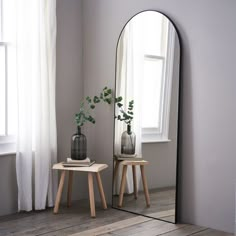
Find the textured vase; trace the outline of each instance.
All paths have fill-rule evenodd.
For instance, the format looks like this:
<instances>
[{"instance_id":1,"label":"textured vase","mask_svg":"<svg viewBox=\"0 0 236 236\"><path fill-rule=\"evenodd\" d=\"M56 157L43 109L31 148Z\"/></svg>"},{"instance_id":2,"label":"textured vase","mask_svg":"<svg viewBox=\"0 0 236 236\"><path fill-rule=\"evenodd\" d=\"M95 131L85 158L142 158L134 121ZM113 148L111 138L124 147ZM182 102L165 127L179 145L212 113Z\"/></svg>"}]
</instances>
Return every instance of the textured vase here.
<instances>
[{"instance_id":1,"label":"textured vase","mask_svg":"<svg viewBox=\"0 0 236 236\"><path fill-rule=\"evenodd\" d=\"M121 154L126 154L131 155L135 154L135 149L136 137L135 133L131 131L131 126L129 125L127 125L127 131L125 131L122 133L121 142Z\"/></svg>"},{"instance_id":2,"label":"textured vase","mask_svg":"<svg viewBox=\"0 0 236 236\"><path fill-rule=\"evenodd\" d=\"M87 155L87 142L86 137L85 135L81 133L81 128L79 125L77 128L77 133L74 134L71 139L71 159L76 160L82 160L86 159Z\"/></svg>"}]
</instances>

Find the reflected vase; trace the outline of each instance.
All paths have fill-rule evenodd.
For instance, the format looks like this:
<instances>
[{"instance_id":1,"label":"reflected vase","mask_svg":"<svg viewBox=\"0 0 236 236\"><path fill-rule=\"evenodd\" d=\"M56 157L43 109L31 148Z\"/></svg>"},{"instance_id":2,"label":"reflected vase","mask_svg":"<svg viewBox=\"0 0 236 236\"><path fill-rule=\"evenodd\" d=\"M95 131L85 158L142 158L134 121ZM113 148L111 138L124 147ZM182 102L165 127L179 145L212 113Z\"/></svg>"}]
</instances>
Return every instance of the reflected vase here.
<instances>
[{"instance_id":1,"label":"reflected vase","mask_svg":"<svg viewBox=\"0 0 236 236\"><path fill-rule=\"evenodd\" d=\"M87 142L86 137L85 135L81 133L81 128L79 125L77 128L77 133L74 134L71 139L71 159L76 160L82 160L86 159L87 155Z\"/></svg>"},{"instance_id":2,"label":"reflected vase","mask_svg":"<svg viewBox=\"0 0 236 236\"><path fill-rule=\"evenodd\" d=\"M121 154L126 154L131 155L135 154L135 147L136 141L136 137L135 133L131 131L131 126L129 125L127 125L127 130L122 133L121 142Z\"/></svg>"}]
</instances>

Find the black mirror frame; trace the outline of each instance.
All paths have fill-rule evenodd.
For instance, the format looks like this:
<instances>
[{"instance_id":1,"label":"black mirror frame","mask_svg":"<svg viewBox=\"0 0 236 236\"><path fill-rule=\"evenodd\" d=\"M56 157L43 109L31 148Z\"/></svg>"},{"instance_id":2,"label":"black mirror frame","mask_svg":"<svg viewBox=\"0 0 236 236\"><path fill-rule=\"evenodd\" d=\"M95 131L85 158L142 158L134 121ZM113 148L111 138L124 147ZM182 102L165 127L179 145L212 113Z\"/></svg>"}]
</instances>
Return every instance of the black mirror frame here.
<instances>
[{"instance_id":1,"label":"black mirror frame","mask_svg":"<svg viewBox=\"0 0 236 236\"><path fill-rule=\"evenodd\" d=\"M181 149L180 144L181 132L180 132L182 116L181 117L182 105L181 107L182 101L182 59L182 42L179 31L173 21L164 13L160 11L156 10L144 10L137 13L130 18L125 24L121 30L120 34L119 35L116 47L115 62L115 84L114 91L116 91L117 84L116 80L117 68L117 51L120 38L123 31L126 26L133 18L139 14L144 12L151 11L159 13L165 16L172 24L175 29L176 33L178 37L180 50L179 61L179 85L178 102L177 131L177 140L176 161L176 184L175 205L175 220L176 221L172 222L157 218L134 212L119 208L114 206L113 198L114 186L114 167L113 165L112 176L112 208L115 209L131 213L137 215L145 216L145 217L162 221L175 224L179 223L180 213L180 194L179 183L181 178L180 171L180 155ZM115 117L114 115L113 132L113 156L114 158L114 153L115 147L114 143L115 131ZM114 113L112 114L115 114L115 105L114 108ZM114 166L114 162L113 160L113 164Z\"/></svg>"}]
</instances>

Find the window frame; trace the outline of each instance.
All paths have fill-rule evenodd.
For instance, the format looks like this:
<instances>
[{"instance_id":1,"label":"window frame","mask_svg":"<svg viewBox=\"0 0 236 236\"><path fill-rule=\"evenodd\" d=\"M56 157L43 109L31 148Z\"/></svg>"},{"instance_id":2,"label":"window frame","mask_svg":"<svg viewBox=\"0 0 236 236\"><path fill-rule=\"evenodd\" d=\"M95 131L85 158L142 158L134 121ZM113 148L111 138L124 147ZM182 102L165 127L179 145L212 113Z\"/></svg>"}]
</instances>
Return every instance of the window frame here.
<instances>
[{"instance_id":1,"label":"window frame","mask_svg":"<svg viewBox=\"0 0 236 236\"><path fill-rule=\"evenodd\" d=\"M0 43L2 41L3 37L3 2L4 1L0 0Z\"/></svg>"},{"instance_id":2,"label":"window frame","mask_svg":"<svg viewBox=\"0 0 236 236\"><path fill-rule=\"evenodd\" d=\"M1 41L0 42L0 47L3 48L4 48L4 55L5 59L4 57L5 69L5 79L4 77L5 81L4 80L5 84L5 103L4 107L5 113L4 112L5 118L5 135L0 135L0 137L3 136L8 136L8 72L7 74L8 66L8 61L7 63L8 55L8 43Z\"/></svg>"},{"instance_id":3,"label":"window frame","mask_svg":"<svg viewBox=\"0 0 236 236\"><path fill-rule=\"evenodd\" d=\"M5 63L5 108L4 106L5 112L5 133L4 135L0 135L0 156L10 155L11 154L15 154L16 152L16 136L14 135L9 135L8 130L8 116L9 118L8 111L9 107L8 102L8 69L9 71L8 64L8 48L11 44L8 42L4 41L4 29L3 10L4 12L3 5L3 0L0 0L0 47L4 47L5 55L5 59L4 57Z\"/></svg>"}]
</instances>

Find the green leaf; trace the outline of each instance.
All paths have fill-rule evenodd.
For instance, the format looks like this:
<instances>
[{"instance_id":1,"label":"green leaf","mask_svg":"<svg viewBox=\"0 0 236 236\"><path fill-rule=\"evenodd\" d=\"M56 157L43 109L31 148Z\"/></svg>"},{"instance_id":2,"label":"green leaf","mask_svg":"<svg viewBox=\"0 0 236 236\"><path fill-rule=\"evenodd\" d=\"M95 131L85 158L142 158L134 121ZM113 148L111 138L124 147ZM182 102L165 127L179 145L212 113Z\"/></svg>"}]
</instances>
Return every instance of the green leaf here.
<instances>
[{"instance_id":1,"label":"green leaf","mask_svg":"<svg viewBox=\"0 0 236 236\"><path fill-rule=\"evenodd\" d=\"M89 117L88 116L86 120L94 124L95 122L95 120L90 114Z\"/></svg>"},{"instance_id":2,"label":"green leaf","mask_svg":"<svg viewBox=\"0 0 236 236\"><path fill-rule=\"evenodd\" d=\"M115 103L118 103L122 101L123 100L122 96L117 97L119 98L115 98Z\"/></svg>"},{"instance_id":3,"label":"green leaf","mask_svg":"<svg viewBox=\"0 0 236 236\"><path fill-rule=\"evenodd\" d=\"M123 106L123 104L121 103L117 103L117 105L119 108Z\"/></svg>"},{"instance_id":4,"label":"green leaf","mask_svg":"<svg viewBox=\"0 0 236 236\"><path fill-rule=\"evenodd\" d=\"M93 104L89 106L91 107L89 108L94 109L95 107L95 105Z\"/></svg>"},{"instance_id":5,"label":"green leaf","mask_svg":"<svg viewBox=\"0 0 236 236\"><path fill-rule=\"evenodd\" d=\"M105 98L104 101L105 102L109 104L111 104L111 98Z\"/></svg>"},{"instance_id":6,"label":"green leaf","mask_svg":"<svg viewBox=\"0 0 236 236\"><path fill-rule=\"evenodd\" d=\"M124 111L123 116L123 118L128 119L129 117Z\"/></svg>"},{"instance_id":7,"label":"green leaf","mask_svg":"<svg viewBox=\"0 0 236 236\"><path fill-rule=\"evenodd\" d=\"M100 101L100 99L96 96L94 96L93 102L95 103L99 103Z\"/></svg>"},{"instance_id":8,"label":"green leaf","mask_svg":"<svg viewBox=\"0 0 236 236\"><path fill-rule=\"evenodd\" d=\"M88 95L86 98L86 100L89 102L87 103L91 103L92 100L91 99Z\"/></svg>"}]
</instances>

